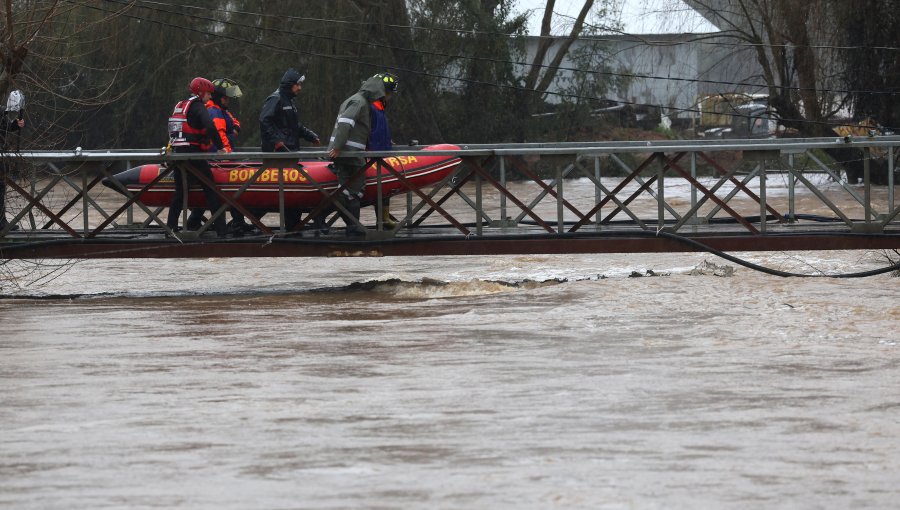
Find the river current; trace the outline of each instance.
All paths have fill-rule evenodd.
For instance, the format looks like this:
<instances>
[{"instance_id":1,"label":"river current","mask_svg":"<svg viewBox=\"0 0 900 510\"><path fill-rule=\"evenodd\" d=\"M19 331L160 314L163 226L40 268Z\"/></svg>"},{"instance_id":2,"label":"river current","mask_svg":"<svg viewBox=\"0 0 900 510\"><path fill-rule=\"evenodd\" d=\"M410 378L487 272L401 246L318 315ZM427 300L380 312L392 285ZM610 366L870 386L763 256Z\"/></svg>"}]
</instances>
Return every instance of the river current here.
<instances>
[{"instance_id":1,"label":"river current","mask_svg":"<svg viewBox=\"0 0 900 510\"><path fill-rule=\"evenodd\" d=\"M897 300L900 278L884 275L861 279L784 279L734 266L731 277L693 270L707 262L721 266L729 263L707 254L672 254L324 259L99 260L73 263L40 286L5 292L0 308L0 507L23 509L118 508L430 508L582 508L586 509L755 508L891 508L900 496L900 307ZM793 272L853 272L887 265L880 252L737 253L755 263Z\"/></svg>"}]
</instances>

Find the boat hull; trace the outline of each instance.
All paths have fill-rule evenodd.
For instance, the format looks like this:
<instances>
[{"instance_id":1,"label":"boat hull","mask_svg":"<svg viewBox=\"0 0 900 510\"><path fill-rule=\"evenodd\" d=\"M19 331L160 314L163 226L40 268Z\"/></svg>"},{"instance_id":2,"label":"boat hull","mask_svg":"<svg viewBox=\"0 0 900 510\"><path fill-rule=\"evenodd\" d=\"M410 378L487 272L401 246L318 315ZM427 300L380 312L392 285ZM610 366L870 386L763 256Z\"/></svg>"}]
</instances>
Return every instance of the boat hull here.
<instances>
[{"instance_id":1,"label":"boat hull","mask_svg":"<svg viewBox=\"0 0 900 510\"><path fill-rule=\"evenodd\" d=\"M309 210L320 204L325 198L319 187L330 193L339 187L336 175L332 172L329 161L300 161L300 165L316 184L309 179L296 167L282 169L285 208ZM443 144L428 147L414 154L384 158L385 163L389 165L416 188L427 186L438 182L450 175L460 164L460 158L453 156L429 156L427 152L437 150L458 150L459 146ZM236 200L246 208L264 211L275 211L279 209L279 168L265 168L258 178ZM258 171L262 163L251 162L210 161L214 183L221 192L233 195ZM366 172L366 181L362 203L372 204L377 198L377 182L379 169L381 173L382 196L387 197L407 192L408 188L394 175L386 169L371 165ZM145 164L116 174L112 177L134 194L156 178L163 169L160 164ZM148 206L168 206L171 202L175 184L173 176L169 174L140 195L139 201ZM190 188L188 200L191 208L207 208L206 200L200 186L195 184ZM103 184L120 192L116 185L106 179Z\"/></svg>"}]
</instances>

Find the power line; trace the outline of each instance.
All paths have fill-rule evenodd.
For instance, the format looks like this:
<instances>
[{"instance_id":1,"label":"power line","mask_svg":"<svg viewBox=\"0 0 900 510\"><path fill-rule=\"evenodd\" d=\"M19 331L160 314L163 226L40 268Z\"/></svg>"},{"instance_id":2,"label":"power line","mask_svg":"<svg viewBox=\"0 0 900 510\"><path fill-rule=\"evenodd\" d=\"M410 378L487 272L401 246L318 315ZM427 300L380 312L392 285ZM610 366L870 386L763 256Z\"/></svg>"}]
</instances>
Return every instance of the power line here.
<instances>
[{"instance_id":1,"label":"power line","mask_svg":"<svg viewBox=\"0 0 900 510\"><path fill-rule=\"evenodd\" d=\"M688 78L593 70L564 66L555 66L517 61L451 54L398 47L370 41L368 45L385 49L435 56L500 64L508 64L534 68L587 74L617 78L661 80L675 82L722 85L760 89L769 89L767 84ZM181 15L214 23L219 23L244 28L250 28L261 31L297 35L297 33L273 27L259 27L197 15L188 14L151 7L137 6L150 11ZM835 94L895 95L900 93L891 91L873 91L809 88L777 85L773 88L785 91L808 91ZM324 36L305 33L299 35L316 39L359 44L363 42L328 36ZM173 4L149 0L138 0L143 3L169 6ZM229 11L225 9L215 9L224 12L240 12L241 14L258 15L244 11ZM296 19L326 21L316 18L285 17L289 19ZM124 5L132 3L124 0L112 0ZM350 21L333 20L337 23L355 23ZM276 15L257 14L261 16L271 17ZM354 22L359 23L371 24L366 22ZM399 25L388 25L398 27Z\"/></svg>"},{"instance_id":2,"label":"power line","mask_svg":"<svg viewBox=\"0 0 900 510\"><path fill-rule=\"evenodd\" d=\"M287 48L259 41L254 41L220 33L212 33L198 28L179 25L158 20L144 18L121 11L115 11L101 7L73 1L83 7L108 13L116 13L126 17L144 22L149 22L163 26L197 33L211 37L215 37L267 48L293 54L300 53L329 60L334 60L379 69L389 69L422 76L496 88L520 92L536 93L538 91L506 84L485 82L468 78L446 76L422 71L389 66L378 65L354 59L293 48ZM572 99L610 101L623 105L638 107L660 108L658 105L567 93L546 91L543 94ZM791 119L791 122L812 125L821 125L833 127L841 124L835 124L804 119ZM694 108L666 107L667 111L674 112L703 114L702 110ZM732 112L730 116L735 117L753 118L749 115ZM148 8L155 11L176 14L168 11ZM198 17L180 14L189 18L195 19ZM893 130L892 126L885 128Z\"/></svg>"},{"instance_id":3,"label":"power line","mask_svg":"<svg viewBox=\"0 0 900 510\"><path fill-rule=\"evenodd\" d=\"M512 34L501 32L485 31L439 27L428 27L348 20L341 20L285 15L277 15L223 8L207 8L196 6L174 4L155 0L133 0L140 3L160 5L181 9L186 8L198 10L222 12L228 14L238 14L295 21L306 21L335 24L385 27L394 29L447 32L462 35L480 35L499 36L509 38L557 39L562 36L533 36ZM848 50L879 50L900 51L900 47L875 46L871 47L863 46L809 45L770 44L743 42L738 43L695 41L681 41L673 43L652 41L638 35L614 30L607 27L597 27L590 25L595 28L602 28L621 34L617 37L607 37L592 35L579 36L583 39L604 42L615 42L624 40L628 42L636 42L654 46L666 46L696 43L713 45L745 47L752 48L762 47L767 48L802 48ZM731 35L722 35L722 37L738 38ZM703 34L704 38L708 38L712 34ZM721 34L728 34L730 31L722 31ZM572 18L557 13L558 16ZM623 40L623 36L632 38ZM697 35L695 34L677 34L681 35Z\"/></svg>"}]
</instances>

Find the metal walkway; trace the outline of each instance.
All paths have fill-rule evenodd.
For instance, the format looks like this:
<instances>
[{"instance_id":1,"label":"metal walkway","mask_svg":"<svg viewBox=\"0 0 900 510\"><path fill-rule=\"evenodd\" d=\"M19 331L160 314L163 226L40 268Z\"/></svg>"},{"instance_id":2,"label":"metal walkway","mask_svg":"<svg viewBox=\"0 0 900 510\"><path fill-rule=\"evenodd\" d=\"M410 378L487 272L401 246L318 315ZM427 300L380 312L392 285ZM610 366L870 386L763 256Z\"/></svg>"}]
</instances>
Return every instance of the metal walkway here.
<instances>
[{"instance_id":1,"label":"metal walkway","mask_svg":"<svg viewBox=\"0 0 900 510\"><path fill-rule=\"evenodd\" d=\"M350 256L532 254L693 251L697 250L752 251L859 249L900 249L900 211L894 199L895 158L900 137L855 138L469 145L457 151L431 151L430 155L455 155L464 162L453 175L428 188L414 189L389 164L389 157L417 153L422 147L400 148L396 151L363 153L386 175L403 182L406 194L393 197L392 209L401 224L395 230L384 229L379 212L362 215L368 229L366 238L347 238L338 214L332 214L330 232L317 236L311 227L313 216L333 204L341 189L321 189L322 205L304 213L296 225L287 225L282 188L279 184L280 214L256 218L236 200L243 190L219 194L224 204L214 216L224 215L229 207L239 208L258 229L257 235L220 239L210 236L211 218L196 232L171 233L160 216L165 208L152 208L140 203L150 184L133 194L122 188L120 195L97 185L117 172L145 163L166 163L158 182L177 165L193 173L185 159L235 159L262 162L251 181L268 168L281 168L280 174L298 168L297 161L326 157L322 150L278 154L244 151L226 155L166 155L147 150L6 153L7 219L21 228L0 230L0 259ZM850 185L843 180L840 169L823 155L823 149L858 149L865 168L863 182ZM887 186L872 185L873 168L887 169Z\"/></svg>"}]
</instances>

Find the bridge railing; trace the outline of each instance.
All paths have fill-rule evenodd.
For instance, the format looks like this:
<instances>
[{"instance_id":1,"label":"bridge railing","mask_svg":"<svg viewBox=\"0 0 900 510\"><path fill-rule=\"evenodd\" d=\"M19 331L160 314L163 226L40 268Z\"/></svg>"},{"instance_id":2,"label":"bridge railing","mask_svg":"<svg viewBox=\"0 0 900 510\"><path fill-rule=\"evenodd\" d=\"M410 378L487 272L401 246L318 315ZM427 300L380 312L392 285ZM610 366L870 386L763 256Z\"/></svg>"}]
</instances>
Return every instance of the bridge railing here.
<instances>
[{"instance_id":1,"label":"bridge railing","mask_svg":"<svg viewBox=\"0 0 900 510\"><path fill-rule=\"evenodd\" d=\"M548 235L597 232L624 226L647 231L690 232L701 226L728 224L747 235L764 235L775 226L798 223L813 217L831 223L831 229L853 232L884 233L900 227L894 191L899 136L850 138L463 145L457 150L428 151L429 156L455 156L463 161L456 173L422 189L405 180L403 172L392 168L387 158L420 153L422 147L400 147L391 152L344 153L369 157L369 164L380 168L376 212L366 240L383 240L428 228L431 235L460 236L499 236L544 233ZM107 236L167 236L168 242L206 242L202 234L230 208L241 212L264 236L301 237L323 213L333 227L348 214L338 197L344 188L317 183L297 161L327 158L323 149L274 154L250 150L226 154L167 154L151 150L77 151L3 153L7 189L7 226L0 231L1 243L18 243L49 236L73 239L89 239ZM188 163L191 159L256 161L252 177L236 190L217 192L223 204L194 234L170 231L161 215L164 207L149 207L142 201L154 186L179 168L212 185ZM278 224L264 221L241 203L240 197L268 167L278 169ZM296 168L321 192L321 203L292 218L285 204L284 171ZM112 196L98 185L105 179L117 186L114 173L145 163L161 164L163 169L155 179L133 192L118 184L119 194ZM381 212L381 178L398 180L406 194L406 208L396 229L385 229ZM849 182L841 170L849 164L863 168L860 182ZM771 198L768 183L779 179L779 198ZM828 157L835 154L844 154L843 165Z\"/></svg>"}]
</instances>

